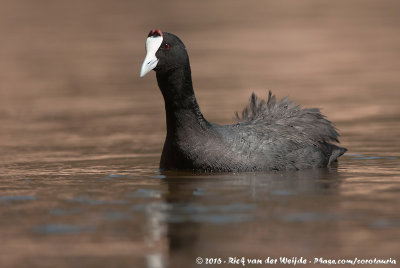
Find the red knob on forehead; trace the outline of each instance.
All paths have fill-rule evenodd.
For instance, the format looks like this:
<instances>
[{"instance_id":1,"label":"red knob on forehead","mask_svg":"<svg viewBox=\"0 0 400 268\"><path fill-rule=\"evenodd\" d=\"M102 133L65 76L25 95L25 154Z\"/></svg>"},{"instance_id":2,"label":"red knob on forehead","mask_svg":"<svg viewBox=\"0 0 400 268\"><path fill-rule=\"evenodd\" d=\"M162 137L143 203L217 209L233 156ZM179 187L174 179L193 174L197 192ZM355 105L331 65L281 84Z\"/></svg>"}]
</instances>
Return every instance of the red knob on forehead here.
<instances>
[{"instance_id":1,"label":"red knob on forehead","mask_svg":"<svg viewBox=\"0 0 400 268\"><path fill-rule=\"evenodd\" d=\"M148 37L155 36L160 36L162 37L163 35L161 30L159 29L153 29L149 32Z\"/></svg>"}]
</instances>

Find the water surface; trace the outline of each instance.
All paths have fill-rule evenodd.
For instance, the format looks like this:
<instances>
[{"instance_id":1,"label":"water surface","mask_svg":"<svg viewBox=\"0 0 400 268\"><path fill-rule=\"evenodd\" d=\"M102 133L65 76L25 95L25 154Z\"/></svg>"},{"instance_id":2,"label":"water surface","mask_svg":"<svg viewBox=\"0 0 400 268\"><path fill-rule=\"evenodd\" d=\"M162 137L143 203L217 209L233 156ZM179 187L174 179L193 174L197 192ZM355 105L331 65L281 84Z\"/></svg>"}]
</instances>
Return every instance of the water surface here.
<instances>
[{"instance_id":1,"label":"water surface","mask_svg":"<svg viewBox=\"0 0 400 268\"><path fill-rule=\"evenodd\" d=\"M166 2L146 1L146 3L97 1L47 1L40 2L3 0L0 12L0 32L2 39L0 64L0 267L168 267L201 267L194 262L197 257L210 258L244 257L249 258L285 257L362 258L400 259L400 183L400 122L399 5L397 1L348 1L344 3L313 1L267 1L261 4L255 1L215 1L192 2L175 0ZM175 33L183 39L189 51L196 94L202 111L211 122L233 123L233 111L243 109L252 90L264 97L269 88L280 98L288 95L304 107L319 107L340 130L342 145L349 149L335 168L283 173L196 174L181 172L163 172L157 169L165 134L163 101L152 72L143 79L138 78L147 32L154 26Z\"/></svg>"}]
</instances>

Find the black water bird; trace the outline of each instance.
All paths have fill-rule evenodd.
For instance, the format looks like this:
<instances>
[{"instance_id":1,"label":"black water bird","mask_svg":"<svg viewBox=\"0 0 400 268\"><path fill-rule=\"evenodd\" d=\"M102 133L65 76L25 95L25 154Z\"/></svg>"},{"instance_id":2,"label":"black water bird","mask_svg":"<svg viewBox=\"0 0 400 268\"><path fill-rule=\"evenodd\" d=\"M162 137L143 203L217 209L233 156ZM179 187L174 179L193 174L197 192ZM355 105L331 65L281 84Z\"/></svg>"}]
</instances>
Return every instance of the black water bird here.
<instances>
[{"instance_id":1,"label":"black water bird","mask_svg":"<svg viewBox=\"0 0 400 268\"><path fill-rule=\"evenodd\" d=\"M146 43L146 56L142 66L140 76L142 77L153 69L156 73L157 81L165 102L167 133L159 168L167 170L173 169L203 171L209 172L287 170L328 167L347 150L331 143L338 142L338 134L334 126L320 113L319 109L304 109L285 98L279 101L269 92L268 100L265 101L252 94L248 105L240 115L236 113L238 123L230 125L220 125L207 121L202 114L197 103L193 89L189 59L186 49L182 41L176 35L158 30L153 30L149 33Z\"/></svg>"}]
</instances>

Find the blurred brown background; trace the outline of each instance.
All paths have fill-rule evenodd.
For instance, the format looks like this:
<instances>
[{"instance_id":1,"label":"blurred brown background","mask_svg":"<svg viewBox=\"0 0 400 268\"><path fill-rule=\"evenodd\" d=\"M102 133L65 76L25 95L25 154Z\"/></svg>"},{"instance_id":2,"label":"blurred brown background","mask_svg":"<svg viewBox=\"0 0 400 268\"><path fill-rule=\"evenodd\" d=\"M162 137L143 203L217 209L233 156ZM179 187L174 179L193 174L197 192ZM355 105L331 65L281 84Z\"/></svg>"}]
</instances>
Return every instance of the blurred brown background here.
<instances>
[{"instance_id":1,"label":"blurred brown background","mask_svg":"<svg viewBox=\"0 0 400 268\"><path fill-rule=\"evenodd\" d=\"M106 150L122 151L115 148L128 146L134 151L157 151L162 146L164 126L163 102L152 73L140 80L138 74L145 53L143 44L150 28L157 28L177 34L187 46L191 60L194 83L200 105L207 118L222 123L232 123L233 111L242 109L252 91L265 96L266 89L270 89L281 98L288 95L302 105L320 107L329 118L337 123L343 134L351 135L352 131L345 126L346 122L370 121L371 117L385 120L397 118L400 95L400 66L399 1L293 1L185 1L181 0L167 1L45 1L1 0L0 19L1 50L0 55L0 96L1 148L39 147L42 151L44 145L62 147L67 142L69 147L96 147L100 143L111 146ZM365 123L360 127L371 128ZM342 140L347 144L346 135Z\"/></svg>"},{"instance_id":2,"label":"blurred brown background","mask_svg":"<svg viewBox=\"0 0 400 268\"><path fill-rule=\"evenodd\" d=\"M269 252L291 256L369 257L397 257L399 239L398 202L400 111L400 2L395 0L357 0L339 1L317 0L201 0L138 1L74 0L0 0L0 267L133 267L164 267L161 260L169 254L187 267L194 266L194 257L214 253L215 257L239 255L261 257ZM158 163L165 135L164 106L153 71L140 80L139 72L145 53L144 43L151 28L158 28L178 35L186 45L190 57L195 90L201 109L208 120L221 123L233 123L233 112L244 108L252 91L265 97L268 88L280 98L287 96L306 107L319 107L340 130L342 144L350 150L341 160L338 168L326 173L266 176L249 174L200 180L195 176L175 179L158 174ZM174 214L174 203L189 204L182 214ZM215 214L228 217L224 223L213 222ZM234 221L240 213L248 222ZM225 213L212 209L220 206L229 210ZM231 211L232 204L239 204L239 209ZM174 241L182 249L175 252ZM173 222L183 216L183 222Z\"/></svg>"}]
</instances>

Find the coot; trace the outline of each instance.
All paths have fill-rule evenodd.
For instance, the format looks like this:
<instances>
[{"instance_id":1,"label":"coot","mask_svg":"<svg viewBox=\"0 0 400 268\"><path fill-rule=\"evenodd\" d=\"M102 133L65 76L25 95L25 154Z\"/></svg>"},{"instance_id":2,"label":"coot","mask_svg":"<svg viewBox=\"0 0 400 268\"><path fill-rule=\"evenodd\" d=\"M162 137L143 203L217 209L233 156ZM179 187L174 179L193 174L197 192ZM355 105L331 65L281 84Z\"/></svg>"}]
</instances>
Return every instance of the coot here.
<instances>
[{"instance_id":1,"label":"coot","mask_svg":"<svg viewBox=\"0 0 400 268\"><path fill-rule=\"evenodd\" d=\"M240 115L236 113L238 123L230 125L220 125L207 121L202 114L196 100L192 84L191 72L188 54L183 43L176 35L158 30L151 30L146 41L146 56L141 69L140 76L142 77L152 70L156 71L157 82L165 101L167 132L166 138L160 162L160 168L166 170L176 169L212 172L285 170L327 167L347 150L331 143L338 142L338 134L334 126L320 113L319 109L304 109L285 98L279 101L270 92L267 101L258 98L253 93L247 106Z\"/></svg>"}]
</instances>

